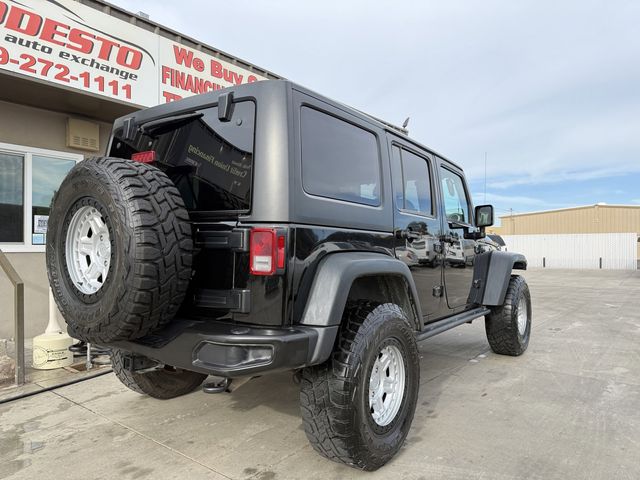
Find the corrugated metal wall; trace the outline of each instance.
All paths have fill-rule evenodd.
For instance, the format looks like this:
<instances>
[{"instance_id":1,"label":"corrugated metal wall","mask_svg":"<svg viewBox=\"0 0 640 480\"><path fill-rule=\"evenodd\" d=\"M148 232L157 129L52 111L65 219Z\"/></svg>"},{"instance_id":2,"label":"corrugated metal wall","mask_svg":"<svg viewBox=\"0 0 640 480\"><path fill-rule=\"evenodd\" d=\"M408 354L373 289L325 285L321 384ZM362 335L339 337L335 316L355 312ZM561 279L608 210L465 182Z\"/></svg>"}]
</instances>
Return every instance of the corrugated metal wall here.
<instances>
[{"instance_id":1,"label":"corrugated metal wall","mask_svg":"<svg viewBox=\"0 0 640 480\"><path fill-rule=\"evenodd\" d=\"M565 234L533 235L503 235L508 251L523 253L527 258L529 266L534 267L581 269L617 269L634 270L638 268L637 255L637 233L603 233L601 234Z\"/></svg>"},{"instance_id":2,"label":"corrugated metal wall","mask_svg":"<svg viewBox=\"0 0 640 480\"><path fill-rule=\"evenodd\" d=\"M500 235L553 234L586 233L616 233L631 232L640 233L640 206L595 205L591 206L524 214L519 214L511 216L500 216L501 226L488 229Z\"/></svg>"}]
</instances>

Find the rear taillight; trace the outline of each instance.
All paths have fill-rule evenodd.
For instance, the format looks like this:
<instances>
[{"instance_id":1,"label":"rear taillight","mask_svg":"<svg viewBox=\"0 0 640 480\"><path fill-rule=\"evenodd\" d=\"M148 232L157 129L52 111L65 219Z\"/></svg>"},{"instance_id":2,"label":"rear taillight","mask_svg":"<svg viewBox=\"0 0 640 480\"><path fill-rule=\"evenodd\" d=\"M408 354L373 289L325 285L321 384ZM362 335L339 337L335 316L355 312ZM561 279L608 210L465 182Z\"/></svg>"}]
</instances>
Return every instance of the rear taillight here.
<instances>
[{"instance_id":1,"label":"rear taillight","mask_svg":"<svg viewBox=\"0 0 640 480\"><path fill-rule=\"evenodd\" d=\"M277 250L276 254L277 258L277 269L284 269L285 265L285 257L286 252L285 250L286 240L284 235L277 235Z\"/></svg>"},{"instance_id":2,"label":"rear taillight","mask_svg":"<svg viewBox=\"0 0 640 480\"><path fill-rule=\"evenodd\" d=\"M271 275L275 272L276 264L276 231L273 229L265 229L257 228L251 230L250 237L250 273L256 275Z\"/></svg>"},{"instance_id":3,"label":"rear taillight","mask_svg":"<svg viewBox=\"0 0 640 480\"><path fill-rule=\"evenodd\" d=\"M138 162L145 163L151 163L156 161L156 153L153 149L149 151L145 151L132 154L131 159Z\"/></svg>"},{"instance_id":4,"label":"rear taillight","mask_svg":"<svg viewBox=\"0 0 640 480\"><path fill-rule=\"evenodd\" d=\"M286 236L279 233L276 229L258 228L253 228L250 234L250 272L254 275L272 275L285 268L286 254Z\"/></svg>"}]
</instances>

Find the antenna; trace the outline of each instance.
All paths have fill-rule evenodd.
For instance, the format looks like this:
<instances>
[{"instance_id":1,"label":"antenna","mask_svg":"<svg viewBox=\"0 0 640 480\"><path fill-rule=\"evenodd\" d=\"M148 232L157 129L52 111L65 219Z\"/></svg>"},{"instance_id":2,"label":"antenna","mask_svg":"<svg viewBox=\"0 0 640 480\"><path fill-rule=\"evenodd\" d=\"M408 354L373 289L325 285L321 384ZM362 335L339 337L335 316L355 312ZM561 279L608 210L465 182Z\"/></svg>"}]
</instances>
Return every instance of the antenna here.
<instances>
[{"instance_id":1,"label":"antenna","mask_svg":"<svg viewBox=\"0 0 640 480\"><path fill-rule=\"evenodd\" d=\"M486 205L486 194L487 174L487 153L485 150L484 167L484 202Z\"/></svg>"},{"instance_id":2,"label":"antenna","mask_svg":"<svg viewBox=\"0 0 640 480\"><path fill-rule=\"evenodd\" d=\"M410 119L410 117L407 117L403 124L402 123L402 128L405 128L406 129L409 123Z\"/></svg>"}]
</instances>

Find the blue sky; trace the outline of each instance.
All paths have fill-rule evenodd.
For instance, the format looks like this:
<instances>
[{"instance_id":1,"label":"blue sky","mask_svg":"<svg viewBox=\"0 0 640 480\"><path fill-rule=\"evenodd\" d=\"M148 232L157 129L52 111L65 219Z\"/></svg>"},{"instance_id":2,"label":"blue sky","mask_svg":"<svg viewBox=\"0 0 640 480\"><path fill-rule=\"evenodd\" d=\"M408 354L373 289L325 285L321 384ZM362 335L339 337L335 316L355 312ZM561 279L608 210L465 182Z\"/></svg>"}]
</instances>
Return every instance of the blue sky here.
<instances>
[{"instance_id":1,"label":"blue sky","mask_svg":"<svg viewBox=\"0 0 640 480\"><path fill-rule=\"evenodd\" d=\"M484 156L487 151L487 201L495 205L499 214L541 210L602 202L629 204L640 201L640 2L629 0L602 1L492 0L429 1L333 0L301 2L297 0L239 0L223 4L199 0L160 2L153 0L112 0L116 4L135 12L142 10L159 22L322 93L397 124L410 115L410 135L460 164L466 169L476 205L484 200Z\"/></svg>"}]
</instances>

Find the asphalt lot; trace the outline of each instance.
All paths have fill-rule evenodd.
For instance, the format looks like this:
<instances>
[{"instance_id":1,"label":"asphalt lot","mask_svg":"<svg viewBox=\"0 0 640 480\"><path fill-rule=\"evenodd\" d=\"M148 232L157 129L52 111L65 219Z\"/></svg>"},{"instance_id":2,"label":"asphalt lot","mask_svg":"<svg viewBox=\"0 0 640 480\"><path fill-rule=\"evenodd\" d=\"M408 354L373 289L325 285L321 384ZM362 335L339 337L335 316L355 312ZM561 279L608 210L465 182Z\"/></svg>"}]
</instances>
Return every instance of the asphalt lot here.
<instances>
[{"instance_id":1,"label":"asphalt lot","mask_svg":"<svg viewBox=\"0 0 640 480\"><path fill-rule=\"evenodd\" d=\"M534 311L532 339L528 351L520 358L502 357L489 352L482 321L460 327L422 343L422 372L419 402L413 426L403 449L391 463L374 473L359 472L319 457L307 443L298 413L297 388L290 375L274 375L253 380L232 394L206 395L199 391L176 400L160 401L134 394L119 383L112 374L0 406L0 479L183 479L196 478L271 479L395 478L412 479L639 479L640 471L640 272L532 270L526 273L532 293Z\"/></svg>"}]
</instances>

